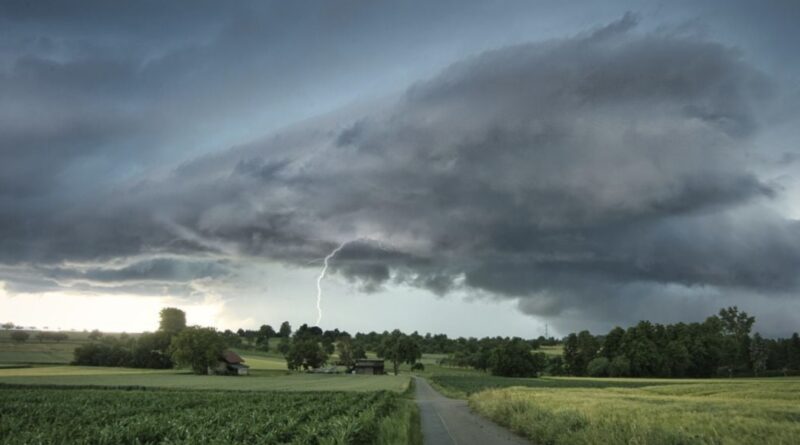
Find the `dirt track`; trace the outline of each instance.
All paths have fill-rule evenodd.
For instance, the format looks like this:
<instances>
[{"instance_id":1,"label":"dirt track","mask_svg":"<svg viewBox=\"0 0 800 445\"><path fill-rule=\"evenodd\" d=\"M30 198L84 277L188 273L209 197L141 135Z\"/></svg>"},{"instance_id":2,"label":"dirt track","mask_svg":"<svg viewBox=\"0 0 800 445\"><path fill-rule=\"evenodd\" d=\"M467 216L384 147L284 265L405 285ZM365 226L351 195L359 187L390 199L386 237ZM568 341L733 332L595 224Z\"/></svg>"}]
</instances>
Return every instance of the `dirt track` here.
<instances>
[{"instance_id":1,"label":"dirt track","mask_svg":"<svg viewBox=\"0 0 800 445\"><path fill-rule=\"evenodd\" d=\"M491 422L471 412L466 401L446 398L432 388L426 380L421 378L415 378L415 395L420 411L424 445L530 445L528 441Z\"/></svg>"}]
</instances>

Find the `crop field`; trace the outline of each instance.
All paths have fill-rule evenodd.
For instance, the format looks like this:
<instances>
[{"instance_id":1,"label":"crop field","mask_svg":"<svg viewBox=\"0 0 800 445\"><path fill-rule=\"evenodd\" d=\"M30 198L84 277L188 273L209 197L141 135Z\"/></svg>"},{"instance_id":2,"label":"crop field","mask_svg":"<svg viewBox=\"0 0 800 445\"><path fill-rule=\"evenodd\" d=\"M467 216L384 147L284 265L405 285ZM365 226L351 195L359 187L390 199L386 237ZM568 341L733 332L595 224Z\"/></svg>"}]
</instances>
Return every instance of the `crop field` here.
<instances>
[{"instance_id":1,"label":"crop field","mask_svg":"<svg viewBox=\"0 0 800 445\"><path fill-rule=\"evenodd\" d=\"M256 371L253 375L238 377L216 376L200 376L173 370L144 370L125 368L112 368L64 366L10 369L0 369L0 384L21 385L56 385L79 386L136 387L252 391L385 391L402 392L408 388L410 377L389 375L381 376L308 374L302 373L288 373L280 371Z\"/></svg>"},{"instance_id":2,"label":"crop field","mask_svg":"<svg viewBox=\"0 0 800 445\"><path fill-rule=\"evenodd\" d=\"M665 384L654 381L641 381L649 386L631 387L580 387L548 386L551 382L536 386L493 389L473 394L469 400L470 406L481 414L541 444L608 444L613 443L648 444L797 444L800 437L800 378L774 378L769 379L716 380L694 381L681 379L680 384ZM577 386L576 380L593 379L562 379ZM626 382L622 378L614 384Z\"/></svg>"},{"instance_id":3,"label":"crop field","mask_svg":"<svg viewBox=\"0 0 800 445\"><path fill-rule=\"evenodd\" d=\"M403 401L398 394L384 391L365 394L340 392L316 393L255 392L239 393L205 391L82 389L7 387L0 390L0 444L29 444L90 443L94 444L201 443L243 444L248 443L338 444L371 444L385 441L385 436L397 433L386 426L391 424L390 414L394 414Z\"/></svg>"},{"instance_id":4,"label":"crop field","mask_svg":"<svg viewBox=\"0 0 800 445\"><path fill-rule=\"evenodd\" d=\"M550 388L631 388L650 386L655 384L668 385L691 382L691 380L645 379L618 379L604 378L600 379L590 378L554 377L530 378L519 378L497 377L485 374L469 373L459 374L434 374L430 378L435 385L451 395L465 397L475 393L489 389L495 389L513 387Z\"/></svg>"}]
</instances>

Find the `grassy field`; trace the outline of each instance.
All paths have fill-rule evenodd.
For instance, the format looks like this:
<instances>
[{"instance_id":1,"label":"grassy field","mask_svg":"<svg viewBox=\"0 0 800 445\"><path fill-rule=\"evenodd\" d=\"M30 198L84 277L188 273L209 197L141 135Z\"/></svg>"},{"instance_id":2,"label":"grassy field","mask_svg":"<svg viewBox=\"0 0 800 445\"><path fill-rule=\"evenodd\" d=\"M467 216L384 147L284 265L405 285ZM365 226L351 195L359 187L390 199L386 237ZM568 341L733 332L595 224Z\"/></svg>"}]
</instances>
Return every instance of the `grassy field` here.
<instances>
[{"instance_id":1,"label":"grassy field","mask_svg":"<svg viewBox=\"0 0 800 445\"><path fill-rule=\"evenodd\" d=\"M334 375L295 373L289 373L282 371L256 371L253 375L240 377L220 376L200 376L173 370L145 370L122 368L110 368L66 366L0 369L0 384L13 385L50 385L173 388L219 390L262 391L385 391L404 392L409 384L409 376L392 376Z\"/></svg>"},{"instance_id":2,"label":"grassy field","mask_svg":"<svg viewBox=\"0 0 800 445\"><path fill-rule=\"evenodd\" d=\"M541 444L711 444L797 444L800 437L800 378L775 378L774 379L688 380L601 379L604 384L608 381L611 386L593 386L598 379L541 379L543 384L487 390L470 395L469 405L478 412ZM632 383L640 387L619 387ZM557 386L547 386L555 381Z\"/></svg>"},{"instance_id":3,"label":"grassy field","mask_svg":"<svg viewBox=\"0 0 800 445\"><path fill-rule=\"evenodd\" d=\"M0 390L0 444L51 444L72 443L117 444L173 443L177 444L210 443L239 444L262 443L322 444L358 444L419 443L411 439L415 428L408 403L398 394L390 392L376 392L365 394L340 392L314 393L287 393L196 391L85 389L63 389L17 387Z\"/></svg>"},{"instance_id":4,"label":"grassy field","mask_svg":"<svg viewBox=\"0 0 800 445\"><path fill-rule=\"evenodd\" d=\"M486 390L514 387L547 388L633 388L655 385L653 384L668 385L693 382L690 380L656 379L620 379L606 378L600 379L565 377L517 378L497 377L482 373L471 373L465 372L461 374L439 373L434 374L429 378L433 384L451 397L466 398L470 395Z\"/></svg>"}]
</instances>

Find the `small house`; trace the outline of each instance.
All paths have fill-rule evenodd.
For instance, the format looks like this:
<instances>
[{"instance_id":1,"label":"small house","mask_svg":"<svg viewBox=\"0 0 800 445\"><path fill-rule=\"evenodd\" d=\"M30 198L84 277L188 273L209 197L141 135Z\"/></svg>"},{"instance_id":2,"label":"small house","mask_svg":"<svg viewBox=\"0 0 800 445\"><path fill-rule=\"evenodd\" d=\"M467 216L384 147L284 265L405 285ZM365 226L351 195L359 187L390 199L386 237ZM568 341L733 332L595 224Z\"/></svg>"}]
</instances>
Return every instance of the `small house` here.
<instances>
[{"instance_id":1,"label":"small house","mask_svg":"<svg viewBox=\"0 0 800 445\"><path fill-rule=\"evenodd\" d=\"M385 369L384 360L378 359L361 359L356 361L353 369L355 374L361 374L374 375L385 374Z\"/></svg>"},{"instance_id":2,"label":"small house","mask_svg":"<svg viewBox=\"0 0 800 445\"><path fill-rule=\"evenodd\" d=\"M245 360L233 351L225 351L221 356L215 368L209 368L209 374L224 375L248 375L249 371L249 366L244 364Z\"/></svg>"}]
</instances>

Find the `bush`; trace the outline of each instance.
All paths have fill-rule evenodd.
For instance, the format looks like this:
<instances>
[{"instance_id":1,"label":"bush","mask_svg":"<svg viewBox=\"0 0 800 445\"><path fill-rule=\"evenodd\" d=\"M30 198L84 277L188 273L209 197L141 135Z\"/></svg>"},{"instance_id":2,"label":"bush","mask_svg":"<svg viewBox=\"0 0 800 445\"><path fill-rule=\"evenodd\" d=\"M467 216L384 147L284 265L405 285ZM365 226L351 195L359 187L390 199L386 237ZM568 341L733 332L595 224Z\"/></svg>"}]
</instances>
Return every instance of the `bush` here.
<instances>
[{"instance_id":1,"label":"bush","mask_svg":"<svg viewBox=\"0 0 800 445\"><path fill-rule=\"evenodd\" d=\"M587 366L587 372L589 376L594 377L605 377L609 375L609 370L610 364L609 360L605 357L599 357L590 361Z\"/></svg>"},{"instance_id":2,"label":"bush","mask_svg":"<svg viewBox=\"0 0 800 445\"><path fill-rule=\"evenodd\" d=\"M626 377L630 375L630 361L624 356L616 356L611 362L608 368L608 374L612 377Z\"/></svg>"},{"instance_id":3,"label":"bush","mask_svg":"<svg viewBox=\"0 0 800 445\"><path fill-rule=\"evenodd\" d=\"M415 363L411 366L411 370L416 371L424 371L425 368L423 364L418 362L416 363Z\"/></svg>"}]
</instances>

